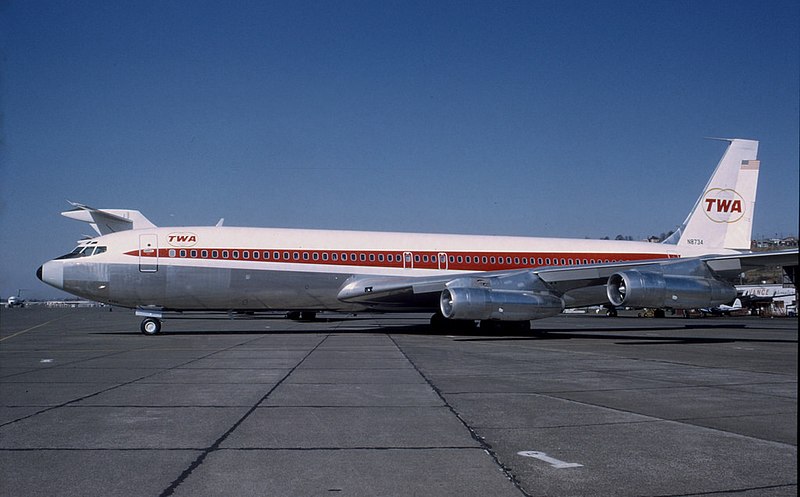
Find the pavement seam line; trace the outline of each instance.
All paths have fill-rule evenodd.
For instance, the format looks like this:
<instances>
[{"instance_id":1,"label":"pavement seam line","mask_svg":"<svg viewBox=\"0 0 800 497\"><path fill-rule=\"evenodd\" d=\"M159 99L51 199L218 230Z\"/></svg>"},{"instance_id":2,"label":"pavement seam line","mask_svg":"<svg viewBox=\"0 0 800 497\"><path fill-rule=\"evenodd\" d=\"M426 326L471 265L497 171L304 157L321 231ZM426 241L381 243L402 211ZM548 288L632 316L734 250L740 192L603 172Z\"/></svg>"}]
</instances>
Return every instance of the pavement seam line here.
<instances>
[{"instance_id":1,"label":"pavement seam line","mask_svg":"<svg viewBox=\"0 0 800 497\"><path fill-rule=\"evenodd\" d=\"M13 334L6 337L0 338L0 342L1 342L14 337L28 332L39 328L54 322L68 317L68 315L61 316L40 324L26 329Z\"/></svg>"},{"instance_id":2,"label":"pavement seam line","mask_svg":"<svg viewBox=\"0 0 800 497\"><path fill-rule=\"evenodd\" d=\"M524 490L516 477L507 466L502 463L495 452L462 417L458 412L447 400L443 394L422 371L418 368L416 364L405 352L390 334L387 333L387 337L393 342L398 349L417 372L435 392L450 411L468 431L471 436L490 457L517 490L527 497L533 496Z\"/></svg>"},{"instance_id":3,"label":"pavement seam line","mask_svg":"<svg viewBox=\"0 0 800 497\"><path fill-rule=\"evenodd\" d=\"M327 334L292 368L275 384L238 420L226 431L210 446L202 450L201 454L166 488L159 495L159 497L167 497L173 495L175 491L192 473L196 469L203 464L204 461L209 454L218 450L223 442L257 409L259 405L265 401L302 363L326 341L330 334Z\"/></svg>"},{"instance_id":4,"label":"pavement seam line","mask_svg":"<svg viewBox=\"0 0 800 497\"><path fill-rule=\"evenodd\" d=\"M49 406L36 412L8 422L0 424L0 428L56 409L68 406L72 404L110 391L162 373L183 367L191 363L251 342L263 338L264 335L220 350L216 350L206 355L194 358L182 363L169 368L162 369L158 369L154 372L126 382L121 383L97 392L53 406ZM63 365L55 366L43 369L54 369L63 367L69 365L101 358L105 358L132 351L137 351L146 350L151 347L139 347L131 349L118 351L100 356L69 362Z\"/></svg>"}]
</instances>

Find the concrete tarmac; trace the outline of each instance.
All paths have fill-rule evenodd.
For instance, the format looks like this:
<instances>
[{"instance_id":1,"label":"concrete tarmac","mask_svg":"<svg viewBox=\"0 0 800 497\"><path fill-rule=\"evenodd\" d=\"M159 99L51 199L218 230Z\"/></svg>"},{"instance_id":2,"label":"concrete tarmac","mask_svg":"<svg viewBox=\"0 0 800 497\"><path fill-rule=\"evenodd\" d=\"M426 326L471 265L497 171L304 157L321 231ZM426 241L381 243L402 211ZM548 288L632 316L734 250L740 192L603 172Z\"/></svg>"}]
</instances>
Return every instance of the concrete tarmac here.
<instances>
[{"instance_id":1,"label":"concrete tarmac","mask_svg":"<svg viewBox=\"0 0 800 497\"><path fill-rule=\"evenodd\" d=\"M138 333L139 319L123 309L30 309L0 309L0 493L4 496L217 496L221 495L464 496L797 496L797 320L748 318L662 319L565 315L532 323L543 334L471 330L434 335L427 326L428 316L326 317L315 322L296 322L276 317L250 320L165 320L162 335L150 337Z\"/></svg>"}]
</instances>

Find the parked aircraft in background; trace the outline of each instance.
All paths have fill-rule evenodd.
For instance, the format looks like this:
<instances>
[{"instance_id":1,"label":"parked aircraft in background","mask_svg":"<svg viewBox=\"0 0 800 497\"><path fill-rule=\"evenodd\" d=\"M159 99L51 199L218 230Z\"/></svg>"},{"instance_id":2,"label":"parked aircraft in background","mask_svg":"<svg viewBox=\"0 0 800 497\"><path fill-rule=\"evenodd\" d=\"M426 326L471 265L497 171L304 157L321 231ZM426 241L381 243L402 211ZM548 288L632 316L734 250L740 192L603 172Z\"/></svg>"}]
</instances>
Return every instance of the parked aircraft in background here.
<instances>
[{"instance_id":1,"label":"parked aircraft in background","mask_svg":"<svg viewBox=\"0 0 800 497\"><path fill-rule=\"evenodd\" d=\"M736 298L732 305L721 304L717 306L713 307L701 308L700 312L705 315L722 316L729 316L733 313L739 311L746 312L742 305L742 302L740 298Z\"/></svg>"},{"instance_id":2,"label":"parked aircraft in background","mask_svg":"<svg viewBox=\"0 0 800 497\"><path fill-rule=\"evenodd\" d=\"M45 263L36 271L39 278L49 285L92 300L137 309L143 334L159 334L162 319L174 312L229 312L290 311L297 316L310 317L322 310L353 312L431 312L433 326L497 321L507 325L529 329L531 320L557 315L566 308L596 305L683 309L720 306L734 301L737 292L729 280L745 270L766 265L797 266L797 250L763 253L749 253L758 172L757 141L730 138L728 148L684 223L665 243L572 239L227 227L157 227L136 210L98 209L79 204L62 215L90 223L100 236L81 242L71 253Z\"/></svg>"},{"instance_id":3,"label":"parked aircraft in background","mask_svg":"<svg viewBox=\"0 0 800 497\"><path fill-rule=\"evenodd\" d=\"M6 305L7 308L20 307L25 307L25 300L23 299L18 295L14 296L12 296L8 297Z\"/></svg>"}]
</instances>

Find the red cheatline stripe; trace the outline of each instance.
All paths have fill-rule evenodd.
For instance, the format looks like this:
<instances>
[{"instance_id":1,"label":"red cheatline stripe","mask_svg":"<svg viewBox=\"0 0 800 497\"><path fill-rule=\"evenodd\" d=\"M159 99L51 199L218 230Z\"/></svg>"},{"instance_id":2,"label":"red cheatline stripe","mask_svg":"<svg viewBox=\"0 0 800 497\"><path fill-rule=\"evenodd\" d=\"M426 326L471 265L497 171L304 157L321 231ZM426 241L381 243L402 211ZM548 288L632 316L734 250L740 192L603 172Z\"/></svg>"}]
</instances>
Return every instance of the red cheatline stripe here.
<instances>
[{"instance_id":1,"label":"red cheatline stripe","mask_svg":"<svg viewBox=\"0 0 800 497\"><path fill-rule=\"evenodd\" d=\"M448 252L358 251L346 250L334 251L287 249L197 248L180 248L168 249L162 248L157 251L158 258L173 259L239 261L265 264L272 263L284 263L332 266L348 266L397 268L412 267L419 269L442 269L486 271L527 267L573 265L623 261L635 261L670 258L678 256L659 253L577 253L555 252L540 253L520 252ZM134 250L124 254L146 258L156 257L156 250Z\"/></svg>"}]
</instances>

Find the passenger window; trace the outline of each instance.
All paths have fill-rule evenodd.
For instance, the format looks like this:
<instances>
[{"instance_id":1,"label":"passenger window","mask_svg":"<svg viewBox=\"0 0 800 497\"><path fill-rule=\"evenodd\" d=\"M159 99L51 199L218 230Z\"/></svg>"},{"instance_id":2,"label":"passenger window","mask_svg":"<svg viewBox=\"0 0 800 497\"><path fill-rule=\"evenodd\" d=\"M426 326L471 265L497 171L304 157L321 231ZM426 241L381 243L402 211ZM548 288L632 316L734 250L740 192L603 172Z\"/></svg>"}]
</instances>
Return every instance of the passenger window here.
<instances>
[{"instance_id":1,"label":"passenger window","mask_svg":"<svg viewBox=\"0 0 800 497\"><path fill-rule=\"evenodd\" d=\"M249 251L243 251L242 254L243 259L249 259L249 255L250 255Z\"/></svg>"},{"instance_id":2,"label":"passenger window","mask_svg":"<svg viewBox=\"0 0 800 497\"><path fill-rule=\"evenodd\" d=\"M233 259L238 259L239 257L239 251L234 250L232 253Z\"/></svg>"},{"instance_id":3,"label":"passenger window","mask_svg":"<svg viewBox=\"0 0 800 497\"><path fill-rule=\"evenodd\" d=\"M289 260L290 256L289 252L288 251L283 253L283 259L285 260Z\"/></svg>"},{"instance_id":4,"label":"passenger window","mask_svg":"<svg viewBox=\"0 0 800 497\"><path fill-rule=\"evenodd\" d=\"M338 261L338 254L336 253L331 253L332 261Z\"/></svg>"},{"instance_id":5,"label":"passenger window","mask_svg":"<svg viewBox=\"0 0 800 497\"><path fill-rule=\"evenodd\" d=\"M360 258L361 261L366 261L366 255L363 253L361 253L359 258Z\"/></svg>"},{"instance_id":6,"label":"passenger window","mask_svg":"<svg viewBox=\"0 0 800 497\"><path fill-rule=\"evenodd\" d=\"M208 258L208 251L206 250L202 250L201 253L201 257L204 258Z\"/></svg>"},{"instance_id":7,"label":"passenger window","mask_svg":"<svg viewBox=\"0 0 800 497\"><path fill-rule=\"evenodd\" d=\"M224 259L228 259L229 255L229 252L227 250L223 250L222 253L222 258Z\"/></svg>"},{"instance_id":8,"label":"passenger window","mask_svg":"<svg viewBox=\"0 0 800 497\"><path fill-rule=\"evenodd\" d=\"M169 257L175 257L176 255L176 250L174 249L170 249L168 253Z\"/></svg>"},{"instance_id":9,"label":"passenger window","mask_svg":"<svg viewBox=\"0 0 800 497\"><path fill-rule=\"evenodd\" d=\"M180 257L185 258L187 254L187 251L182 249L181 251L180 249Z\"/></svg>"},{"instance_id":10,"label":"passenger window","mask_svg":"<svg viewBox=\"0 0 800 497\"><path fill-rule=\"evenodd\" d=\"M196 258L197 256L197 250L192 250L191 249L190 254L192 258Z\"/></svg>"},{"instance_id":11,"label":"passenger window","mask_svg":"<svg viewBox=\"0 0 800 497\"><path fill-rule=\"evenodd\" d=\"M322 260L324 261L328 261L329 257L328 253L327 252L323 252L325 253L322 253Z\"/></svg>"},{"instance_id":12,"label":"passenger window","mask_svg":"<svg viewBox=\"0 0 800 497\"><path fill-rule=\"evenodd\" d=\"M304 251L302 255L303 259L304 260L309 260L309 253L305 252Z\"/></svg>"},{"instance_id":13,"label":"passenger window","mask_svg":"<svg viewBox=\"0 0 800 497\"><path fill-rule=\"evenodd\" d=\"M350 257L352 262L357 260L357 255L355 253L351 253Z\"/></svg>"},{"instance_id":14,"label":"passenger window","mask_svg":"<svg viewBox=\"0 0 800 497\"><path fill-rule=\"evenodd\" d=\"M383 262L384 260L384 255L382 254L378 254L378 260L379 262Z\"/></svg>"},{"instance_id":15,"label":"passenger window","mask_svg":"<svg viewBox=\"0 0 800 497\"><path fill-rule=\"evenodd\" d=\"M315 261L317 261L319 258L319 254L316 252L315 251L312 255L312 259Z\"/></svg>"},{"instance_id":16,"label":"passenger window","mask_svg":"<svg viewBox=\"0 0 800 497\"><path fill-rule=\"evenodd\" d=\"M216 250L212 250L212 258L218 258L219 254L220 253Z\"/></svg>"}]
</instances>

